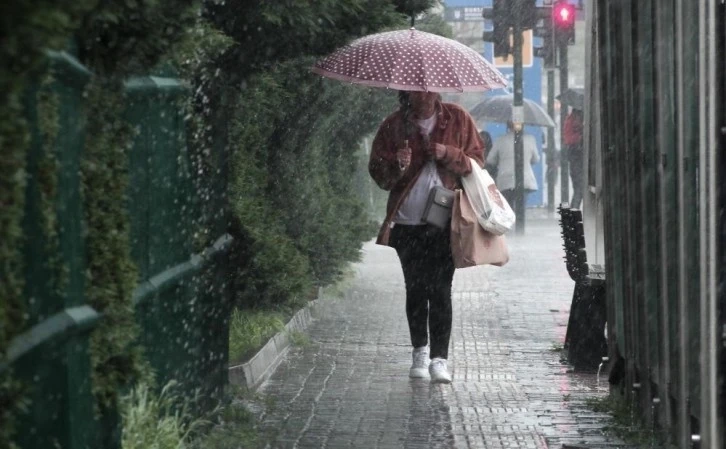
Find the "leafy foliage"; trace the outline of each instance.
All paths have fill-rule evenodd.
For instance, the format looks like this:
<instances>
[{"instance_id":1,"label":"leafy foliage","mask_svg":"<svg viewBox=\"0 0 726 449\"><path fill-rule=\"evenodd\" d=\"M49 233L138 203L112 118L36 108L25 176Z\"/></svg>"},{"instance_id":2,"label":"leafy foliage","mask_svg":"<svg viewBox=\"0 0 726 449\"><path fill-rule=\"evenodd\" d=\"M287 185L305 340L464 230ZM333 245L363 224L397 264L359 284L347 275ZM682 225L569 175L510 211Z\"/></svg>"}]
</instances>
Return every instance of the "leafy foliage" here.
<instances>
[{"instance_id":1,"label":"leafy foliage","mask_svg":"<svg viewBox=\"0 0 726 449\"><path fill-rule=\"evenodd\" d=\"M304 0L270 0L263 2L251 2L243 0L206 0L205 5L205 16L224 32L240 44L227 54L221 65L227 74L240 80L264 68L301 55L322 55L343 44L354 37L360 36L402 23L402 16L395 12L393 3L388 0L323 0L312 3Z\"/></svg>"},{"instance_id":2,"label":"leafy foliage","mask_svg":"<svg viewBox=\"0 0 726 449\"><path fill-rule=\"evenodd\" d=\"M258 82L246 89L248 96L236 104L237 109L232 112L232 126L229 140L232 144L232 168L230 192L231 209L234 215L237 244L235 256L238 263L237 284L238 295L247 306L281 303L287 299L288 295L304 291L307 287L306 277L308 265L280 224L280 212L269 203L266 190L271 178L266 166L270 156L266 140L275 130L274 126L278 100L286 94L272 76L262 75Z\"/></svg>"},{"instance_id":3,"label":"leafy foliage","mask_svg":"<svg viewBox=\"0 0 726 449\"><path fill-rule=\"evenodd\" d=\"M98 130L87 137L84 159L81 166L82 173L85 219L87 225L88 281L86 292L89 303L103 315L102 324L94 331L91 341L92 360L94 371L94 392L103 407L115 407L119 387L128 384L132 379L141 375L141 354L135 342L138 331L131 300L136 284L136 269L130 258L129 225L126 203L128 179L128 152L131 134L130 126L118 119L122 111L121 86L105 85L99 80L90 85L87 92L88 100L88 128Z\"/></svg>"},{"instance_id":4,"label":"leafy foliage","mask_svg":"<svg viewBox=\"0 0 726 449\"><path fill-rule=\"evenodd\" d=\"M54 296L61 294L67 280L67 268L61 258L56 206L57 199L59 168L56 143L60 131L59 116L59 99L56 93L52 91L53 77L49 74L41 83L36 96L36 101L41 139L42 153L38 167L38 173L32 174L39 184L41 218L44 239L46 244L47 264L51 271L51 286Z\"/></svg>"},{"instance_id":5,"label":"leafy foliage","mask_svg":"<svg viewBox=\"0 0 726 449\"><path fill-rule=\"evenodd\" d=\"M25 207L26 173L26 154L30 142L28 126L22 99L30 80L38 76L37 71L43 66L45 48L57 49L63 46L69 34L79 22L81 16L95 4L95 0L70 0L29 2L22 0L9 0L0 3L0 59L4 62L0 68L0 147L3 153L0 159L0 262L0 344L0 357L4 355L11 340L24 329L23 268L23 231L21 227ZM0 373L0 447L10 447L14 426L13 414L20 410L23 402L20 384L11 378L8 370Z\"/></svg>"},{"instance_id":6,"label":"leafy foliage","mask_svg":"<svg viewBox=\"0 0 726 449\"><path fill-rule=\"evenodd\" d=\"M38 69L43 67L46 49L64 50L73 41L77 42L83 62L96 73L118 79L129 73L149 70L187 31L187 25L197 18L194 1L148 0L72 0L27 2L22 0L11 0L0 4L0 58L4 62L0 72L0 146L4 149L0 164L0 267L0 298L0 354L4 353L10 340L23 329L22 230L20 226L24 210L26 174L25 157L29 143L28 128L22 97L30 82L39 78ZM84 164L87 200L86 211L89 215L89 262L92 275L89 279L89 295L98 308L106 311L104 326L95 334L94 365L98 377L109 381L94 384L95 391L106 400L113 399L118 386L128 381L127 374L138 370L138 358L129 347L134 334L130 300L135 281L128 253L124 224L124 178L114 178L124 171L125 136L112 112L118 113L120 107L106 109L107 95L100 88L89 98L93 130ZM52 154L46 151L39 165L43 227L49 245L57 244L55 217L53 213L57 165ZM8 414L20 400L16 384L4 372L0 392L0 446L8 447L13 424ZM45 147L51 148L57 128L52 115L58 109L43 89L37 101ZM119 195L100 198L106 187L105 181L111 182L111 193ZM51 247L49 263L57 265L56 252ZM62 266L55 283L56 289L62 281Z\"/></svg>"},{"instance_id":7,"label":"leafy foliage","mask_svg":"<svg viewBox=\"0 0 726 449\"><path fill-rule=\"evenodd\" d=\"M87 228L87 297L90 304L104 316L91 338L91 351L94 374L93 391L102 409L117 407L119 389L135 380L148 378L150 374L137 343L138 327L134 317L132 296L137 284L136 269L130 255L130 232L127 206L128 162L132 131L122 114L126 105L121 81L129 75L147 72L171 55L173 47L189 38L189 30L194 30L197 12L195 0L109 0L101 3L86 15L75 33L80 59L97 77L89 87L86 96L87 129L93 130L87 137L82 169L85 220Z\"/></svg>"},{"instance_id":8,"label":"leafy foliage","mask_svg":"<svg viewBox=\"0 0 726 449\"><path fill-rule=\"evenodd\" d=\"M3 148L3 155L0 159L0 262L0 299L0 359L2 359L12 338L21 331L24 321L24 308L22 294L24 283L23 275L22 236L21 222L24 213L26 176L25 171L25 152L28 143L27 124L21 117L22 110L17 99L13 97L12 104L0 108L0 148ZM0 447L12 447L11 439L15 429L14 415L18 410L20 388L17 382L12 379L9 371L0 372Z\"/></svg>"},{"instance_id":9,"label":"leafy foliage","mask_svg":"<svg viewBox=\"0 0 726 449\"><path fill-rule=\"evenodd\" d=\"M23 91L29 79L27 75L42 65L45 49L60 50L66 46L71 35L80 25L82 18L98 4L98 0L42 0L30 2L23 0L7 0L0 3L0 59L3 63L0 73L0 110L4 110L6 106L17 107L17 96Z\"/></svg>"},{"instance_id":10,"label":"leafy foliage","mask_svg":"<svg viewBox=\"0 0 726 449\"><path fill-rule=\"evenodd\" d=\"M428 10L437 4L439 2L436 0L395 0L394 2L396 6L396 11L408 15L417 15L423 12Z\"/></svg>"},{"instance_id":11,"label":"leafy foliage","mask_svg":"<svg viewBox=\"0 0 726 449\"><path fill-rule=\"evenodd\" d=\"M229 137L233 158L231 205L236 225L239 231L239 262L238 293L240 304L247 307L282 304L302 295L309 285L324 285L338 280L346 263L358 259L360 244L375 235L376 227L359 191L359 170L367 165L366 154L357 151L362 138L373 133L382 119L397 107L396 96L390 91L348 85L314 76L308 71L315 58L299 57L279 63L274 67L246 79L229 116L234 117L232 132ZM429 17L422 23L425 29L447 32L443 22Z\"/></svg>"},{"instance_id":12,"label":"leafy foliage","mask_svg":"<svg viewBox=\"0 0 726 449\"><path fill-rule=\"evenodd\" d=\"M170 73L172 64L193 87L194 95L186 105L196 185L205 208L197 237L202 246L231 227L235 235L236 279L240 304L278 306L306 297L312 286L335 281L346 262L357 259L360 242L371 237L375 229L360 198L357 171L365 161L357 158L360 139L373 131L384 115L395 107L394 95L320 80L307 72L312 59L300 55L321 55L357 36L405 24L403 13L418 14L431 1L326 0L312 4L299 0L248 2L241 0L205 1L200 15L198 0L80 0L38 1L10 0L0 5L0 58L4 63L0 71L0 217L0 354L4 353L10 340L24 329L23 264L21 223L25 205L26 157L29 140L23 96L30 80L37 80L45 49L69 49L95 76L84 97L87 135L81 164L87 268L86 298L104 317L92 336L93 390L102 411L120 406L119 391L134 381L151 377L136 339L138 332L131 298L137 283L135 266L131 260L127 203L128 161L132 131L121 115L127 103L122 94L122 80L133 74ZM50 245L57 245L55 216L50 212L55 203L57 164L48 152L40 165L44 232ZM13 425L10 413L24 406L17 383L4 372L0 378L0 447L10 447ZM49 149L58 133L55 98L42 91L37 100L44 125L41 133ZM179 426L167 420L171 433L155 428L138 415L124 415L131 428L145 428L160 437L178 434ZM152 404L151 398L136 396L136 403ZM63 281L59 271L56 286Z\"/></svg>"},{"instance_id":13,"label":"leafy foliage","mask_svg":"<svg viewBox=\"0 0 726 449\"><path fill-rule=\"evenodd\" d=\"M193 28L198 14L198 0L106 0L84 17L82 25L76 29L80 60L98 75L109 77L123 77L133 74L144 74L157 65L187 33L189 29Z\"/></svg>"},{"instance_id":14,"label":"leafy foliage","mask_svg":"<svg viewBox=\"0 0 726 449\"><path fill-rule=\"evenodd\" d=\"M385 92L321 80L309 73L310 59L304 58L290 61L247 81L247 87L239 92L241 109L233 115L235 123L230 140L235 155L232 176L232 206L235 220L239 227L241 263L239 294L242 305L281 304L303 294L310 285L320 285L335 281L345 263L357 259L361 241L371 238L375 228L355 190L354 175L359 164L355 154L358 140L373 130L395 102L394 96Z\"/></svg>"}]
</instances>

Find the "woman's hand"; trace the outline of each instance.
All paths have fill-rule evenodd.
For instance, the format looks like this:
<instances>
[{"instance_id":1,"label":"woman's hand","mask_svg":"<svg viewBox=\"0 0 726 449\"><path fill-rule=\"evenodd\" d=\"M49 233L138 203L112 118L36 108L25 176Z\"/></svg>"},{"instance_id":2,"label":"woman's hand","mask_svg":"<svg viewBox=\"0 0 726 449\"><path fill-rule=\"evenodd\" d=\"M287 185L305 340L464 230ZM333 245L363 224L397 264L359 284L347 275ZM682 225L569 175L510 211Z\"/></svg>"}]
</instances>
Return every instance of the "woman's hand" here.
<instances>
[{"instance_id":1,"label":"woman's hand","mask_svg":"<svg viewBox=\"0 0 726 449\"><path fill-rule=\"evenodd\" d=\"M404 148L398 149L396 155L400 171L403 172L407 170L410 167L412 151L408 144L408 140L405 140L405 144Z\"/></svg>"},{"instance_id":2,"label":"woman's hand","mask_svg":"<svg viewBox=\"0 0 726 449\"><path fill-rule=\"evenodd\" d=\"M429 152L435 160L440 160L445 158L447 150L446 146L442 144L431 142L429 146Z\"/></svg>"}]
</instances>

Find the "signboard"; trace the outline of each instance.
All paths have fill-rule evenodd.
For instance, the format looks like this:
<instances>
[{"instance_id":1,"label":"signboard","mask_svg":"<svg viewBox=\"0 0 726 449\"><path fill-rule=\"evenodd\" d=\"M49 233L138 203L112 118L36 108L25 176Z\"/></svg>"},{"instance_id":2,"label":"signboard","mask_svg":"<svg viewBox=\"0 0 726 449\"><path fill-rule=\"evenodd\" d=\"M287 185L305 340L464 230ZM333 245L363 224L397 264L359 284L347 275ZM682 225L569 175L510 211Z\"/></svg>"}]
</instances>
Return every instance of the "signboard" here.
<instances>
[{"instance_id":1,"label":"signboard","mask_svg":"<svg viewBox=\"0 0 726 449\"><path fill-rule=\"evenodd\" d=\"M523 40L522 55L523 67L532 67L534 58L533 41L533 34L532 30L523 31ZM497 57L493 58L494 65L499 68L506 67L513 68L513 56L509 54L507 58L501 57ZM513 45L513 37L510 35L510 45Z\"/></svg>"},{"instance_id":2,"label":"signboard","mask_svg":"<svg viewBox=\"0 0 726 449\"><path fill-rule=\"evenodd\" d=\"M484 7L471 6L469 7L449 7L445 8L445 21L452 22L457 22L482 21L484 20L482 15Z\"/></svg>"}]
</instances>

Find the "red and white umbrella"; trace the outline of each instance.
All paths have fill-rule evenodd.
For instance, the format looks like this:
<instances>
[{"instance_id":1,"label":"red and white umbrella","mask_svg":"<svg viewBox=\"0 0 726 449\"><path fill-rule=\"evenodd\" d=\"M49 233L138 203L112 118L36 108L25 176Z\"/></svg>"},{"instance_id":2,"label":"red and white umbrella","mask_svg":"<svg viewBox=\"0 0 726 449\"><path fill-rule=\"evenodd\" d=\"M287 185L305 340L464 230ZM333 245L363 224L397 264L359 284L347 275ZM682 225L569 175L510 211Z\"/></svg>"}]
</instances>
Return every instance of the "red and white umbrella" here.
<instances>
[{"instance_id":1,"label":"red and white umbrella","mask_svg":"<svg viewBox=\"0 0 726 449\"><path fill-rule=\"evenodd\" d=\"M363 85L409 91L451 92L461 92L484 91L505 87L507 83L505 77L488 61L480 54L457 41L433 34L412 29L380 33L362 37L337 50L330 55L317 61L312 68L313 72L326 77Z\"/></svg>"}]
</instances>

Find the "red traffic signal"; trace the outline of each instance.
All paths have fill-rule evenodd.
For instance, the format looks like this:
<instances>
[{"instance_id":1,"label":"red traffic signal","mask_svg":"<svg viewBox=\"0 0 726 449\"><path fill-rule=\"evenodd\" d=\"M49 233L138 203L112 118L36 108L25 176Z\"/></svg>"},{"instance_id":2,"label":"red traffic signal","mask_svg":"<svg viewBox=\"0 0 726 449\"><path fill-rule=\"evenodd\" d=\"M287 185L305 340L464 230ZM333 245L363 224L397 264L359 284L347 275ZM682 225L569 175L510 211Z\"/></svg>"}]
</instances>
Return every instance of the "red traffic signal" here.
<instances>
[{"instance_id":1,"label":"red traffic signal","mask_svg":"<svg viewBox=\"0 0 726 449\"><path fill-rule=\"evenodd\" d=\"M555 39L560 45L573 45L575 42L575 32L576 10L575 6L571 4L566 0L559 0L552 6L552 20L554 29Z\"/></svg>"},{"instance_id":2,"label":"red traffic signal","mask_svg":"<svg viewBox=\"0 0 726 449\"><path fill-rule=\"evenodd\" d=\"M555 24L558 28L565 29L573 28L576 17L576 11L575 6L566 1L558 1L553 7L553 19Z\"/></svg>"}]
</instances>

